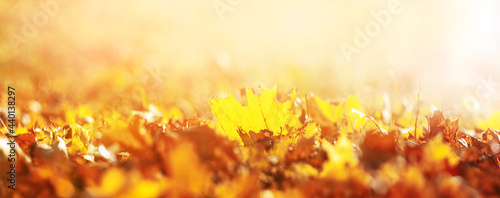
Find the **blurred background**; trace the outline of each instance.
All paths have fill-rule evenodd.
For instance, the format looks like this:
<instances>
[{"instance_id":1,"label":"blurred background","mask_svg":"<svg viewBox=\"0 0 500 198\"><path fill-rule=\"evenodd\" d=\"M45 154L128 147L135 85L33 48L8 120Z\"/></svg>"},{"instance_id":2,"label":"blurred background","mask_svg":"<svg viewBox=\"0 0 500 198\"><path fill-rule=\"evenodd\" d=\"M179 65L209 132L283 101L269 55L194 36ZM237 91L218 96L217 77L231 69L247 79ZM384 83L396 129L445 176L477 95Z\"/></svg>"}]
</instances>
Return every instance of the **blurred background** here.
<instances>
[{"instance_id":1,"label":"blurred background","mask_svg":"<svg viewBox=\"0 0 500 198\"><path fill-rule=\"evenodd\" d=\"M1 1L0 6L0 86L17 86L20 106L25 101L38 101L55 112L61 104L72 106L87 104L99 109L118 108L142 109L144 101L161 106L180 106L187 114L209 114L207 99L215 96L238 95L240 88L276 87L286 93L295 87L302 96L311 92L324 98L335 99L358 93L367 103L384 94L394 101L403 101L415 105L420 86L422 106L435 106L456 115L471 112L476 115L487 114L500 108L500 1L489 0L477 1L450 1L385 0L381 1L293 0L201 0L167 1L152 0L138 1L126 0L118 2L90 0L60 1L55 0ZM2 105L7 102L2 90Z\"/></svg>"}]
</instances>

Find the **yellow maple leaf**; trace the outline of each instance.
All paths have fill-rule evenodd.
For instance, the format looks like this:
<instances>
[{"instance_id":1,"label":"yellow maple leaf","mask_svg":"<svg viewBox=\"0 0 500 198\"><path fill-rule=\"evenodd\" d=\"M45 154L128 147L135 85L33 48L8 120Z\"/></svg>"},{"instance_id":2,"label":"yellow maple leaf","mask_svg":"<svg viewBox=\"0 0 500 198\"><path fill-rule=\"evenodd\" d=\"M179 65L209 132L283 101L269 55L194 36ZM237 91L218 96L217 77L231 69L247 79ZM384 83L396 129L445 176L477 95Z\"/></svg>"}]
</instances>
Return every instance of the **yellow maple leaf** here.
<instances>
[{"instance_id":1,"label":"yellow maple leaf","mask_svg":"<svg viewBox=\"0 0 500 198\"><path fill-rule=\"evenodd\" d=\"M323 139L322 146L326 152L328 157L328 161L325 161L323 166L324 168L320 175L323 177L330 176L335 178L339 180L344 180L348 178L350 173L349 170L354 167L358 164L358 160L356 156L352 147L352 143L346 136L342 135L337 142L335 146L331 145L328 141L324 140Z\"/></svg>"},{"instance_id":2,"label":"yellow maple leaf","mask_svg":"<svg viewBox=\"0 0 500 198\"><path fill-rule=\"evenodd\" d=\"M23 125L18 125L16 132L17 135L23 134L30 133L27 129L28 128L21 126Z\"/></svg>"},{"instance_id":3,"label":"yellow maple leaf","mask_svg":"<svg viewBox=\"0 0 500 198\"><path fill-rule=\"evenodd\" d=\"M459 158L452 153L452 147L449 145L442 142L442 138L443 138L441 134L438 134L435 138L428 143L424 149L424 153L428 162L432 164L435 164L435 166L443 166L443 162L447 162L448 164L452 166L456 166L459 162Z\"/></svg>"},{"instance_id":4,"label":"yellow maple leaf","mask_svg":"<svg viewBox=\"0 0 500 198\"><path fill-rule=\"evenodd\" d=\"M171 177L168 183L169 192L172 193L172 197L177 197L183 194L188 194L200 196L207 193L207 189L211 181L210 179L210 175L207 169L201 162L197 155L193 143L183 142L170 152L168 157L169 165L169 172L171 173Z\"/></svg>"},{"instance_id":5,"label":"yellow maple leaf","mask_svg":"<svg viewBox=\"0 0 500 198\"><path fill-rule=\"evenodd\" d=\"M133 133L129 126L131 126L127 122L127 118L123 118L119 113L113 112L111 116L105 117L105 121L107 124L107 126L100 129L102 134L101 140L106 144L117 143L126 148L131 149L135 149L139 150L143 146L139 138L151 139L151 137L146 135L139 135L138 132L145 131L140 128Z\"/></svg>"},{"instance_id":6,"label":"yellow maple leaf","mask_svg":"<svg viewBox=\"0 0 500 198\"><path fill-rule=\"evenodd\" d=\"M92 111L86 106L84 105L78 106L75 110L67 106L69 105L64 105L65 113L65 121L68 122L74 122L79 118L84 118L87 120L91 120L93 121L92 117L93 115Z\"/></svg>"},{"instance_id":7,"label":"yellow maple leaf","mask_svg":"<svg viewBox=\"0 0 500 198\"><path fill-rule=\"evenodd\" d=\"M419 113L420 115L417 121L417 129L415 133L415 126L416 116L417 116L415 112L406 111L406 110L395 120L402 129L400 130L405 137L409 137L410 134L414 136L417 140L418 139L425 137L424 133L423 132L423 128L426 124L427 126L427 121L423 115L426 115L431 113L430 108L420 108Z\"/></svg>"},{"instance_id":8,"label":"yellow maple leaf","mask_svg":"<svg viewBox=\"0 0 500 198\"><path fill-rule=\"evenodd\" d=\"M500 111L498 111L494 113L486 120L482 120L478 121L478 127L484 130L485 130L488 128L490 128L500 130Z\"/></svg>"},{"instance_id":9,"label":"yellow maple leaf","mask_svg":"<svg viewBox=\"0 0 500 198\"><path fill-rule=\"evenodd\" d=\"M270 90L262 89L260 96L255 95L252 90L246 89L248 106L242 106L231 94L226 98L215 98L210 101L211 110L217 121L217 133L226 135L231 140L238 140L241 146L243 142L237 131L247 134L250 131L259 132L264 129L272 131L274 136L288 134L291 130L288 129L295 127L299 124L298 117L292 110L292 101L289 100L284 103L281 103L276 100L276 87ZM292 94L292 97L296 97L296 94Z\"/></svg>"},{"instance_id":10,"label":"yellow maple leaf","mask_svg":"<svg viewBox=\"0 0 500 198\"><path fill-rule=\"evenodd\" d=\"M73 130L72 131L71 145L68 148L68 153L71 155L81 154L85 154L87 153L90 142L90 138L91 134L90 130L88 130L77 124L72 124L74 125L71 125Z\"/></svg>"},{"instance_id":11,"label":"yellow maple leaf","mask_svg":"<svg viewBox=\"0 0 500 198\"><path fill-rule=\"evenodd\" d=\"M99 197L109 197L118 194L121 189L125 186L127 179L124 171L118 168L114 167L112 167L105 172L101 179L100 185L95 185L91 186L86 189L91 195Z\"/></svg>"},{"instance_id":12,"label":"yellow maple leaf","mask_svg":"<svg viewBox=\"0 0 500 198\"><path fill-rule=\"evenodd\" d=\"M346 100L342 101L337 104L333 105L326 101L316 96L314 99L316 105L311 105L315 108L318 108L322 115L323 115L330 121L333 123L343 124L341 126L345 128L341 128L340 133L343 134L354 130L359 132L369 121L364 113L360 112L361 108L360 102L357 95L353 96L349 96ZM314 119L322 119L320 115L312 115ZM368 125L371 127L376 127L374 126Z\"/></svg>"}]
</instances>

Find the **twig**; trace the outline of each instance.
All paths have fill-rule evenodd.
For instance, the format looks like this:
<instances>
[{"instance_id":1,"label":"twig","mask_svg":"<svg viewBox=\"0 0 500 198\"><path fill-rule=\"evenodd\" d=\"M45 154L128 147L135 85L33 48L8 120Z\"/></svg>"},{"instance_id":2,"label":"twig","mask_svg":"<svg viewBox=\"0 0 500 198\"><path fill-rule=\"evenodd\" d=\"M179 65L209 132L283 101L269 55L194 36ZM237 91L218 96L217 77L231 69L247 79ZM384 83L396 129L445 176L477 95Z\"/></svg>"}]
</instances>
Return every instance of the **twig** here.
<instances>
[{"instance_id":1,"label":"twig","mask_svg":"<svg viewBox=\"0 0 500 198\"><path fill-rule=\"evenodd\" d=\"M6 130L6 132L8 135L9 131L7 127L2 119L0 119L0 121L1 121L3 125Z\"/></svg>"},{"instance_id":2,"label":"twig","mask_svg":"<svg viewBox=\"0 0 500 198\"><path fill-rule=\"evenodd\" d=\"M368 115L368 114L365 110L366 117L372 121L375 125L376 127L377 125L377 127L381 133L384 133L378 124L374 121L372 117Z\"/></svg>"},{"instance_id":3,"label":"twig","mask_svg":"<svg viewBox=\"0 0 500 198\"><path fill-rule=\"evenodd\" d=\"M415 134L414 136L416 139L417 135L417 129L419 113L420 96L421 90L421 71L419 67L419 89L417 97L417 113L415 121L415 130L414 134Z\"/></svg>"},{"instance_id":4,"label":"twig","mask_svg":"<svg viewBox=\"0 0 500 198\"><path fill-rule=\"evenodd\" d=\"M305 96L306 104L306 114L305 119L306 117L305 122L306 122L310 119L308 118L312 115L309 115L309 106L308 99L308 95L307 92Z\"/></svg>"}]
</instances>

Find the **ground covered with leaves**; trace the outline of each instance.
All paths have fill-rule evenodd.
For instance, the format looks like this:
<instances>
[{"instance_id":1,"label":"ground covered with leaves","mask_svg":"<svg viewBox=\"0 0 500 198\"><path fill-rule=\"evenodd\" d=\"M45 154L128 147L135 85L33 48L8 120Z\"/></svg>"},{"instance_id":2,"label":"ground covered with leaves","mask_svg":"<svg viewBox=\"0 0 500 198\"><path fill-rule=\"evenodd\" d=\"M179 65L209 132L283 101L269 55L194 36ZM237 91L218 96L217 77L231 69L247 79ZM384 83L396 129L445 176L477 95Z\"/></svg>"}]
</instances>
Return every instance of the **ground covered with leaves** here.
<instances>
[{"instance_id":1,"label":"ground covered with leaves","mask_svg":"<svg viewBox=\"0 0 500 198\"><path fill-rule=\"evenodd\" d=\"M4 179L0 180L1 197L366 197L494 197L500 195L500 112L470 128L463 127L458 119L448 118L445 112L425 106L402 105L398 108L385 108L382 100L373 102L381 108L366 108L355 95L335 100L329 100L307 93L294 90L283 92L276 89L241 89L240 96L215 97L205 96L210 108L211 116L203 118L185 112L182 107L157 105L144 98L127 109L117 110L109 107L117 104L106 104L101 108L80 105L52 107L53 100L47 99L18 102L16 165L17 178L15 190L4 188L10 184ZM8 170L8 138L3 132L0 136L0 144L4 154L0 156L1 171ZM6 112L0 116L6 121Z\"/></svg>"}]
</instances>

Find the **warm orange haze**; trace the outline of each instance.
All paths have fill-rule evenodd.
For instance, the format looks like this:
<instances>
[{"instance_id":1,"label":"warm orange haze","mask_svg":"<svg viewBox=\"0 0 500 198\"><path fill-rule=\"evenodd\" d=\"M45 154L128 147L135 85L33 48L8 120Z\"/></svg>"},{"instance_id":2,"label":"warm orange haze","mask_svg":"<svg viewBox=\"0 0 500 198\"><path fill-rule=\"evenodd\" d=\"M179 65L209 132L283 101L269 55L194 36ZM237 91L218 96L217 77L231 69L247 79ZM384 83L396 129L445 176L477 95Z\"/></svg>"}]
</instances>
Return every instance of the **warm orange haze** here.
<instances>
[{"instance_id":1,"label":"warm orange haze","mask_svg":"<svg viewBox=\"0 0 500 198\"><path fill-rule=\"evenodd\" d=\"M489 0L475 2L396 0L372 1L291 0L266 1L262 0L106 1L21 0L0 2L0 148L4 155L0 155L0 197L285 197L398 197L412 195L423 197L456 196L472 197L498 196L500 187L500 77L500 2Z\"/></svg>"}]
</instances>

